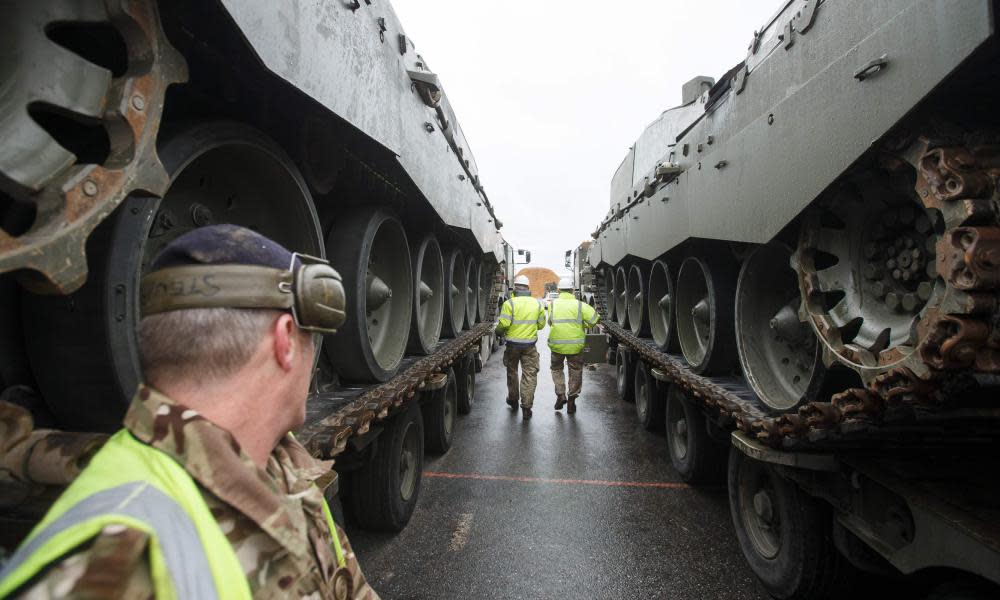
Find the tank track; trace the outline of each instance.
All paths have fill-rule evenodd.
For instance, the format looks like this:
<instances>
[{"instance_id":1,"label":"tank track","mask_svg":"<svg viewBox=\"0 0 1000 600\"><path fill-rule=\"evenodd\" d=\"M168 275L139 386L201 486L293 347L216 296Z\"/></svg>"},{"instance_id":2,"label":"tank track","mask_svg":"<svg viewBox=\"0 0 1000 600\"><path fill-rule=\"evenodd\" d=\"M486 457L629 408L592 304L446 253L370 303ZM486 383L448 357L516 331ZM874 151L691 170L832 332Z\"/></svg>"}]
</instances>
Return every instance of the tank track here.
<instances>
[{"instance_id":1,"label":"tank track","mask_svg":"<svg viewBox=\"0 0 1000 600\"><path fill-rule=\"evenodd\" d=\"M738 428L770 446L789 449L818 449L830 446L863 446L865 442L928 445L953 441L995 443L1000 437L1000 406L979 391L1000 386L1000 266L1000 228L998 182L1000 175L1000 147L993 145L936 146L922 139L917 168L916 191L926 207L941 212L946 227L937 244L937 272L946 282L946 292L938 304L925 312L918 328L920 344L909 366L896 367L876 376L866 388L851 388L824 400L801 405L796 412L777 415L769 414L741 377L711 378L696 375L681 358L661 352L651 340L640 338L607 318L605 277L599 278L598 306L605 332L682 388L724 427Z\"/></svg>"},{"instance_id":2,"label":"tank track","mask_svg":"<svg viewBox=\"0 0 1000 600\"><path fill-rule=\"evenodd\" d=\"M317 394L310 397L309 404L320 407L341 404L334 413L302 428L297 434L300 440L313 455L325 459L331 459L344 452L350 439L367 433L373 424L387 419L416 395L428 380L445 370L479 343L482 338L490 333L495 326L498 307L491 301L488 318L460 336L444 342L431 354L422 358L384 384L365 389L361 394L344 405L343 401L345 394L339 392L334 394ZM501 272L498 268L495 274L491 299L500 295L502 283Z\"/></svg>"}]
</instances>

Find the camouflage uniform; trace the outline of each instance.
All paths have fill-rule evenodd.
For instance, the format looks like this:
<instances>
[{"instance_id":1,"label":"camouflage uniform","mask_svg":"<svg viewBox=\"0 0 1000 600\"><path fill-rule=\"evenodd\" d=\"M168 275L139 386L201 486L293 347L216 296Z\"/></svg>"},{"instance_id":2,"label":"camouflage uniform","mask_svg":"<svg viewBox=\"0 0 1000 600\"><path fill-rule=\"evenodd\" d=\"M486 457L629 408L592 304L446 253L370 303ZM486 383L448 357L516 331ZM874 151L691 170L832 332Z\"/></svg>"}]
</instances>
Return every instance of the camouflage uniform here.
<instances>
[{"instance_id":1,"label":"camouflage uniform","mask_svg":"<svg viewBox=\"0 0 1000 600\"><path fill-rule=\"evenodd\" d=\"M503 357L503 364L506 368L507 375L508 397L515 402L519 399L522 407L530 410L533 405L534 394L537 384L537 375L539 371L539 354L535 345L527 346L507 343ZM521 367L520 388L518 378L518 366L519 362Z\"/></svg>"},{"instance_id":2,"label":"camouflage uniform","mask_svg":"<svg viewBox=\"0 0 1000 600\"><path fill-rule=\"evenodd\" d=\"M350 584L333 587L337 564L323 510L323 494L316 484L331 483L332 461L318 461L304 447L288 435L273 450L263 471L245 454L233 436L196 413L145 386L140 387L125 418L124 425L137 439L172 456L195 479L211 512L236 553L254 597L375 599L379 596L368 586L344 532L336 527L346 558ZM147 534L121 526L108 526L88 545L54 565L22 592L22 598L50 598L67 596L149 598L152 587L146 549L149 541Z\"/></svg>"},{"instance_id":3,"label":"camouflage uniform","mask_svg":"<svg viewBox=\"0 0 1000 600\"><path fill-rule=\"evenodd\" d=\"M567 396L575 398L580 395L582 388L582 374L584 363L583 353L567 355L551 352L550 368L557 396ZM568 390L564 369L564 361L568 368L569 375Z\"/></svg>"}]
</instances>

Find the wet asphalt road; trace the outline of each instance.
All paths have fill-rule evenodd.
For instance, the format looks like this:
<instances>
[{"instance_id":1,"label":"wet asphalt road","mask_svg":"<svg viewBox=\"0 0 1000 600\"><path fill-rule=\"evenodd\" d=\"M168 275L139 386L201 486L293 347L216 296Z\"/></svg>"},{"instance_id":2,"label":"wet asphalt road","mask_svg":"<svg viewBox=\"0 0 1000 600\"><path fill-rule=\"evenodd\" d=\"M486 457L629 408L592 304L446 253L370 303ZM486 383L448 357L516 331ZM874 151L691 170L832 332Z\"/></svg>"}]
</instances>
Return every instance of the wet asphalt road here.
<instances>
[{"instance_id":1,"label":"wet asphalt road","mask_svg":"<svg viewBox=\"0 0 1000 600\"><path fill-rule=\"evenodd\" d=\"M620 402L615 391L614 368L606 364L584 372L584 390L575 416L554 412L548 349L540 339L541 366L533 420L525 422L505 405L506 387L500 353L493 355L477 378L476 402L470 415L458 418L454 446L445 456L426 458L419 503L409 525L400 534L372 534L348 526L349 536L372 586L385 598L673 598L764 598L743 560L733 534L724 487L692 488L682 484L670 465L663 433L646 433L637 424L633 405ZM636 486L645 483L664 484L653 487Z\"/></svg>"}]
</instances>

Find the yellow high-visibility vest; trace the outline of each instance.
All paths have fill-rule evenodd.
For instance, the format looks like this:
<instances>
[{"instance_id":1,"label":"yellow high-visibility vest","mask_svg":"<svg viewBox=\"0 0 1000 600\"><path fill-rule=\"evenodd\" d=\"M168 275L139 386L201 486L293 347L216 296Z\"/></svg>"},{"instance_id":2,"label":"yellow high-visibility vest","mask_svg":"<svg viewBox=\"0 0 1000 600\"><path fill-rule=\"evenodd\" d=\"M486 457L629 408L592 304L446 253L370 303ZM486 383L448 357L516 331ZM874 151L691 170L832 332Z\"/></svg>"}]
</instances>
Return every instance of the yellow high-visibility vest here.
<instances>
[{"instance_id":1,"label":"yellow high-visibility vest","mask_svg":"<svg viewBox=\"0 0 1000 600\"><path fill-rule=\"evenodd\" d=\"M524 344L534 344L537 340L537 331L545 327L545 309L541 301L529 296L517 296L508 300L503 304L496 332L505 336L508 342Z\"/></svg>"},{"instance_id":2,"label":"yellow high-visibility vest","mask_svg":"<svg viewBox=\"0 0 1000 600\"><path fill-rule=\"evenodd\" d=\"M156 598L200 598L251 599L250 588L234 550L211 513L195 481L171 456L138 440L124 428L110 438L77 479L71 484L0 572L0 597L6 597L71 551L99 534L106 525L118 524L142 531L150 536L149 555L151 576ZM329 508L324 501L324 509L339 567L347 562Z\"/></svg>"},{"instance_id":3,"label":"yellow high-visibility vest","mask_svg":"<svg viewBox=\"0 0 1000 600\"><path fill-rule=\"evenodd\" d=\"M599 320L599 316L593 307L575 298L571 293L561 292L558 298L552 300L549 311L548 319L550 327L548 345L552 351L560 354L573 355L578 354L583 351L586 343L586 329L595 326Z\"/></svg>"}]
</instances>

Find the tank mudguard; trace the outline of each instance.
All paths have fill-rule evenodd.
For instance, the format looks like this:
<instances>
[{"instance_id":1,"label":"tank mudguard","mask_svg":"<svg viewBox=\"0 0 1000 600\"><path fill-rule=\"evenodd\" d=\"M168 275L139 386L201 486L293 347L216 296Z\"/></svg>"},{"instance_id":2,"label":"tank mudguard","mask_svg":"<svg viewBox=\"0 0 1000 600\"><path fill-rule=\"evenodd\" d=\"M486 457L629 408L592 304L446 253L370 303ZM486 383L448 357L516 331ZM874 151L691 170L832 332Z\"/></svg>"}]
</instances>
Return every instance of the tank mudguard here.
<instances>
[{"instance_id":1,"label":"tank mudguard","mask_svg":"<svg viewBox=\"0 0 1000 600\"><path fill-rule=\"evenodd\" d=\"M472 231L484 253L493 252L498 232L486 198L481 191L475 161L446 97L442 98L439 111L425 104L410 76L410 71L431 73L404 32L388 0L373 3L344 0L301 0L297 2L275 2L271 0L220 0L265 67L395 154L399 163L446 225Z\"/></svg>"},{"instance_id":2,"label":"tank mudguard","mask_svg":"<svg viewBox=\"0 0 1000 600\"><path fill-rule=\"evenodd\" d=\"M678 163L685 171L645 199L642 192L648 173L634 173L632 199L598 234L600 262L614 265L628 255L653 260L691 237L754 243L768 242L867 150L995 33L990 0L830 0L811 7L815 0L793 0L756 37L745 66L728 84L729 90L710 101L705 112L660 160Z\"/></svg>"}]
</instances>

